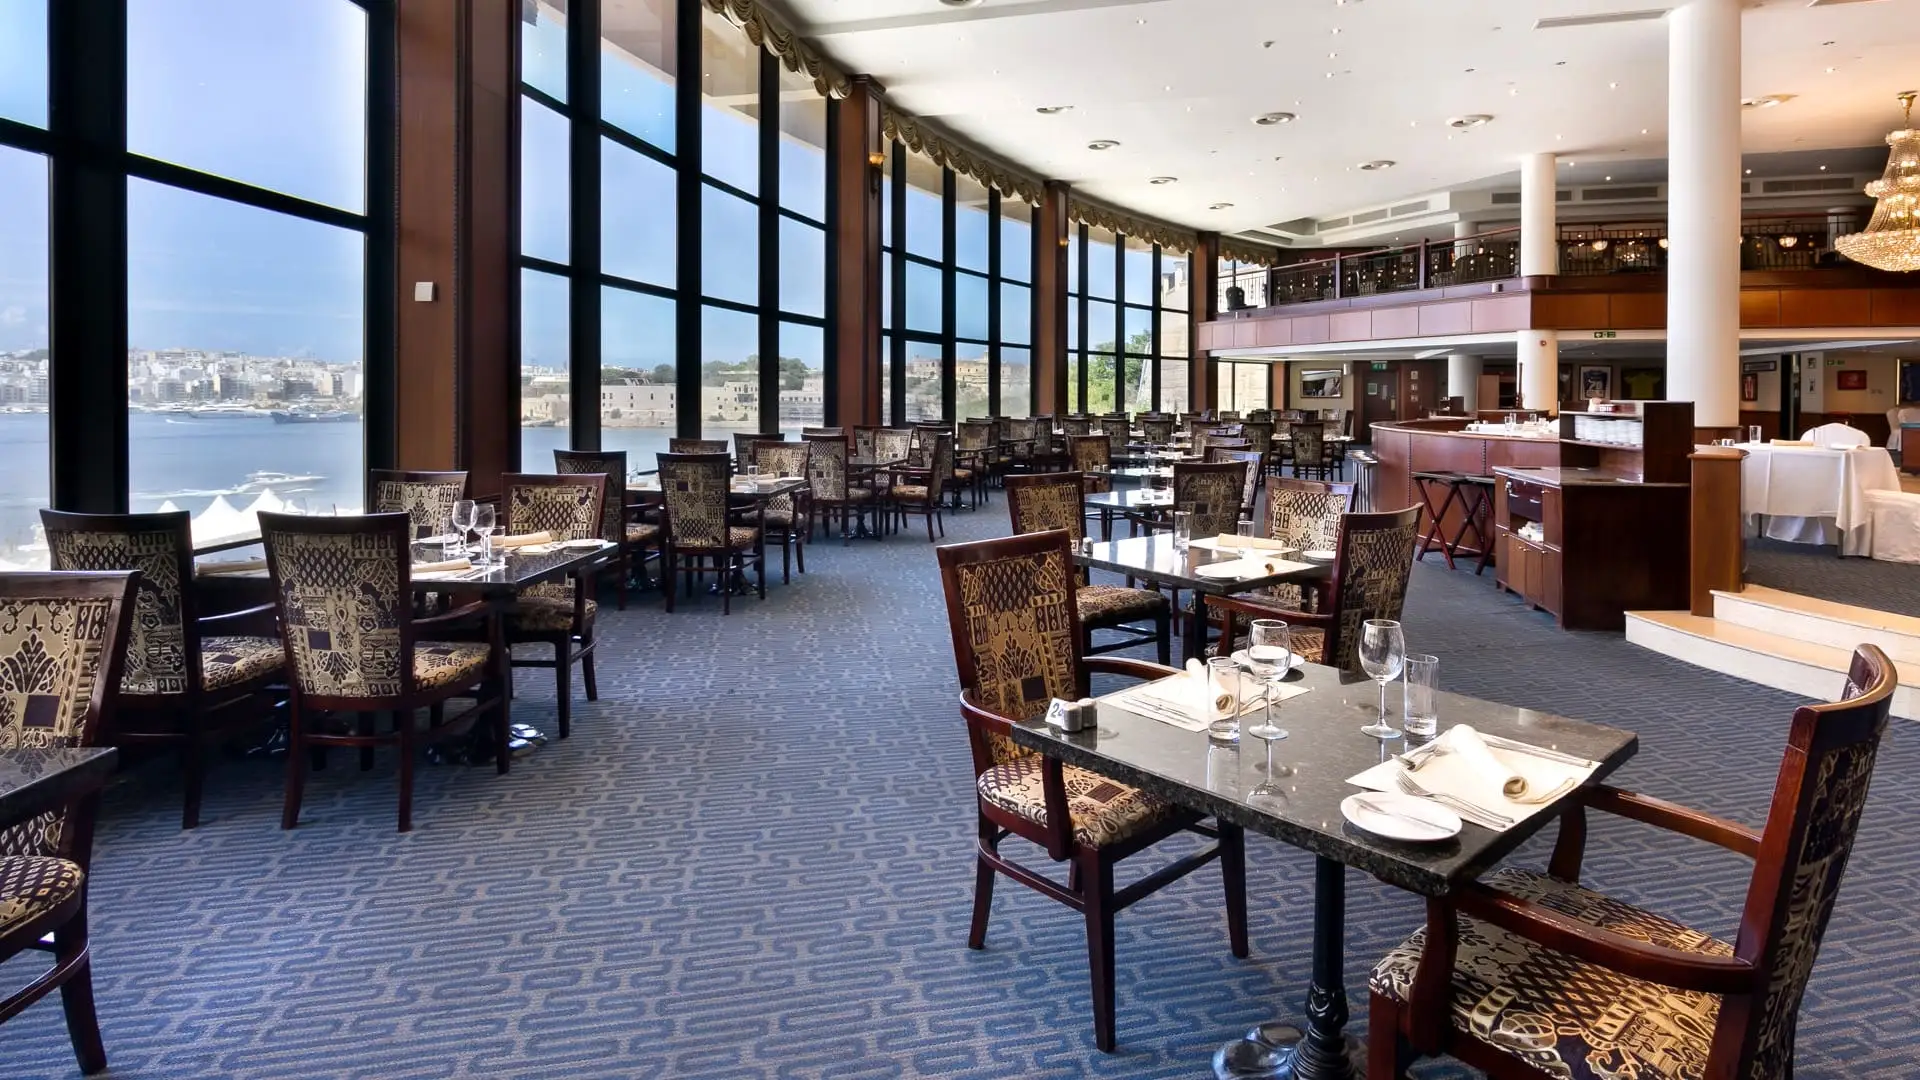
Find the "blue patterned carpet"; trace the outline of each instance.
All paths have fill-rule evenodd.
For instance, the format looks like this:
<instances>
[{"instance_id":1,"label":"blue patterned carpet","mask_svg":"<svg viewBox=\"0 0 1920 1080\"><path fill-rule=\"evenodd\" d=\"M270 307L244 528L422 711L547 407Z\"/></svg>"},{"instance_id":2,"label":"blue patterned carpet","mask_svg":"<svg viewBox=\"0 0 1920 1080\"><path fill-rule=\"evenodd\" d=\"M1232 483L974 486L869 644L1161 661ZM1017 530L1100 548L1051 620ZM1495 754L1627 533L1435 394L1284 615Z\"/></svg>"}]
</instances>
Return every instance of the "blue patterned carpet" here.
<instances>
[{"instance_id":1,"label":"blue patterned carpet","mask_svg":"<svg viewBox=\"0 0 1920 1080\"><path fill-rule=\"evenodd\" d=\"M393 833L393 761L361 774L342 755L311 784L302 827L278 830L279 768L233 761L211 778L205 826L179 832L177 790L166 767L142 769L108 797L92 894L99 1007L114 1078L748 1077L1197 1077L1213 1047L1254 1022L1297 1012L1309 956L1311 861L1299 851L1250 837L1253 958L1230 958L1216 875L1205 871L1126 911L1118 922L1119 1054L1093 1050L1079 916L1011 883L999 888L986 952L964 948L972 880L973 815L967 750L931 547L910 533L883 542L813 547L809 574L724 618L706 599L669 618L654 606L603 615L600 703L576 706L574 737L523 759L505 779L488 769L426 768L410 836ZM1793 699L1636 650L1616 635L1563 634L1475 577L1418 568L1406 618L1412 644L1440 655L1447 688L1636 729L1643 748L1620 782L1756 824L1764 811ZM1896 721L1800 1028L1799 1080L1911 1077L1920 1014L1920 800L1920 734ZM1622 896L1722 934L1731 934L1746 884L1742 859L1627 823L1596 821L1587 877ZM1364 972L1420 919L1416 899L1354 876L1347 942L1357 1030L1364 1031ZM0 1027L0 1078L76 1076L56 998ZM1004 533L1004 501L948 521L953 540ZM545 673L532 673L518 715L538 723L552 715ZM29 976L18 960L0 967L13 985ZM1439 1062L1421 1077L1471 1075ZM1544 842L1515 856L1538 866Z\"/></svg>"}]
</instances>

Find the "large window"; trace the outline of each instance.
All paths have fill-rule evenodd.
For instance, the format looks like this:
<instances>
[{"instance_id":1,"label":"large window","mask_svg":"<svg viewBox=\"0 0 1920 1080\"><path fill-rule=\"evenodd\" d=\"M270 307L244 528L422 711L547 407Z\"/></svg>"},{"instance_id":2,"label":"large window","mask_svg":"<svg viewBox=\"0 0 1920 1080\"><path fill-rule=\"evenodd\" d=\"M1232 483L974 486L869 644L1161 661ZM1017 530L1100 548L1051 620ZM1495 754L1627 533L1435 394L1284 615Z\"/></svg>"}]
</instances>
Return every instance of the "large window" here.
<instances>
[{"instance_id":1,"label":"large window","mask_svg":"<svg viewBox=\"0 0 1920 1080\"><path fill-rule=\"evenodd\" d=\"M797 440L802 427L822 425L825 419L826 388L824 374L826 296L826 190L828 174L826 152L827 106L808 78L781 68L779 72L779 223L778 234L780 275L778 343L778 428Z\"/></svg>"},{"instance_id":2,"label":"large window","mask_svg":"<svg viewBox=\"0 0 1920 1080\"><path fill-rule=\"evenodd\" d=\"M1032 266L1032 208L1021 199L1002 196L997 199L999 217L997 234L1000 278L997 285L998 317L998 355L997 376L1000 415L1025 416L1031 414L1032 374L1030 359L1032 310L1031 270Z\"/></svg>"},{"instance_id":3,"label":"large window","mask_svg":"<svg viewBox=\"0 0 1920 1080\"><path fill-rule=\"evenodd\" d=\"M1159 385L1158 410L1175 414L1190 409L1190 316L1189 312L1190 264L1188 254L1161 249L1158 277L1159 328L1156 349L1159 360Z\"/></svg>"},{"instance_id":4,"label":"large window","mask_svg":"<svg viewBox=\"0 0 1920 1080\"><path fill-rule=\"evenodd\" d=\"M48 189L46 160L40 155L0 146L0 461L7 463L0 470L0 570L46 566L46 549L35 542L39 508L49 504L48 443L49 363L48 340ZM10 106L25 112L24 103L0 93L0 113ZM44 68L41 74L41 114L44 118ZM0 13L0 26L9 17ZM0 71L0 80L11 77Z\"/></svg>"},{"instance_id":5,"label":"large window","mask_svg":"<svg viewBox=\"0 0 1920 1080\"><path fill-rule=\"evenodd\" d=\"M954 282L954 416L959 418L987 416L989 412L991 393L991 273L992 199L987 188L968 176L954 174L955 259Z\"/></svg>"},{"instance_id":6,"label":"large window","mask_svg":"<svg viewBox=\"0 0 1920 1080\"><path fill-rule=\"evenodd\" d=\"M1272 366L1265 363L1233 362L1221 361L1216 366L1216 408L1221 411L1233 411L1243 416L1251 410L1270 407Z\"/></svg>"}]
</instances>

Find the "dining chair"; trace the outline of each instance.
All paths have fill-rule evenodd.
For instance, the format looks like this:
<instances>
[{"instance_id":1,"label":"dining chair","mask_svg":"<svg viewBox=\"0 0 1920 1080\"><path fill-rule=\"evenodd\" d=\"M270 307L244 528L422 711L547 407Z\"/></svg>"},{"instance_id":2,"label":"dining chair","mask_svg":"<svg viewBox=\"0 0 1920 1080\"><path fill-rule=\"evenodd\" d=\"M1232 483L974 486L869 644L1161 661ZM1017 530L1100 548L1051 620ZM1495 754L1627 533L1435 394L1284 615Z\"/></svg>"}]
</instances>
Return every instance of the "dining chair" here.
<instances>
[{"instance_id":1,"label":"dining chair","mask_svg":"<svg viewBox=\"0 0 1920 1080\"><path fill-rule=\"evenodd\" d=\"M579 663L587 701L598 700L594 661L597 606L592 569L560 581L532 585L519 590L502 621L508 648L521 643L540 643L552 646L553 660L510 657L512 667L551 668L556 676L558 737L570 736L572 665ZM501 476L503 531L508 534L548 533L557 543L600 538L607 524L604 511L609 479L603 472L573 474L506 473Z\"/></svg>"},{"instance_id":2,"label":"dining chair","mask_svg":"<svg viewBox=\"0 0 1920 1080\"><path fill-rule=\"evenodd\" d=\"M1448 1054L1500 1080L1584 1078L1791 1080L1798 1016L1859 827L1897 679L1892 661L1876 646L1862 644L1855 651L1840 701L1795 709L1765 823L1759 830L1667 801L1605 785L1587 786L1570 796L1546 874L1509 867L1427 904L1426 926L1382 959L1370 975L1369 1076L1399 1077L1416 1056ZM1732 943L1580 885L1588 809L1604 812L1719 846L1754 862Z\"/></svg>"},{"instance_id":3,"label":"dining chair","mask_svg":"<svg viewBox=\"0 0 1920 1080\"><path fill-rule=\"evenodd\" d=\"M876 433L884 429L878 426L855 426L854 433L853 455L855 460L863 462L872 462L876 460Z\"/></svg>"},{"instance_id":4,"label":"dining chair","mask_svg":"<svg viewBox=\"0 0 1920 1080\"><path fill-rule=\"evenodd\" d=\"M1092 417L1082 414L1067 415L1061 418L1060 425L1068 437L1083 436L1090 434L1092 421Z\"/></svg>"},{"instance_id":5,"label":"dining chair","mask_svg":"<svg viewBox=\"0 0 1920 1080\"><path fill-rule=\"evenodd\" d=\"M903 470L892 483L887 498L891 511L898 514L903 528L907 514L921 515L926 519L929 542L935 542L934 530L937 522L942 538L945 532L942 512L944 487L952 480L953 456L953 437L943 432L936 435L925 468Z\"/></svg>"},{"instance_id":6,"label":"dining chair","mask_svg":"<svg viewBox=\"0 0 1920 1080\"><path fill-rule=\"evenodd\" d=\"M736 525L729 509L732 470L725 454L682 455L658 454L660 483L665 507L665 560L663 564L667 612L673 613L677 589L676 574L684 574L689 589L709 568L715 574L725 616L729 614L734 582L750 563L758 568L758 597L765 600L764 534L757 519L755 525Z\"/></svg>"},{"instance_id":7,"label":"dining chair","mask_svg":"<svg viewBox=\"0 0 1920 1080\"><path fill-rule=\"evenodd\" d=\"M1238 619L1275 618L1289 622L1293 650L1308 661L1351 671L1359 670L1358 653L1361 624L1370 619L1398 620L1402 614L1421 510L1417 506L1394 512L1342 515L1330 581L1326 589L1326 612L1302 612L1273 599L1249 594L1204 597L1206 607L1219 613L1219 638L1215 647L1221 656L1239 647Z\"/></svg>"},{"instance_id":8,"label":"dining chair","mask_svg":"<svg viewBox=\"0 0 1920 1080\"><path fill-rule=\"evenodd\" d=\"M1266 535L1299 551L1336 551L1342 515L1357 509L1353 497L1354 485L1348 483L1315 481L1269 476L1266 480ZM1321 592L1316 583L1282 582L1267 588L1265 595L1282 606L1301 611L1316 611Z\"/></svg>"},{"instance_id":9,"label":"dining chair","mask_svg":"<svg viewBox=\"0 0 1920 1080\"><path fill-rule=\"evenodd\" d=\"M1040 423L1033 417L1010 417L1005 420L1005 433L1003 438L1007 451L1007 461L1003 472L1028 472L1037 471L1039 461L1045 454L1037 442L1043 437Z\"/></svg>"},{"instance_id":10,"label":"dining chair","mask_svg":"<svg viewBox=\"0 0 1920 1080\"><path fill-rule=\"evenodd\" d=\"M959 425L955 448L955 476L956 484L966 487L970 494L972 506L976 508L988 499L989 483L995 468L995 424L991 421L967 420Z\"/></svg>"},{"instance_id":11,"label":"dining chair","mask_svg":"<svg viewBox=\"0 0 1920 1080\"><path fill-rule=\"evenodd\" d=\"M669 452L676 454L725 454L729 452L728 443L724 440L715 440L692 438L669 438Z\"/></svg>"},{"instance_id":12,"label":"dining chair","mask_svg":"<svg viewBox=\"0 0 1920 1080\"><path fill-rule=\"evenodd\" d=\"M1291 451L1293 475L1298 478L1309 472L1315 473L1317 479L1327 479L1328 471L1324 426L1318 423L1302 423L1293 426L1291 432Z\"/></svg>"},{"instance_id":13,"label":"dining chair","mask_svg":"<svg viewBox=\"0 0 1920 1080\"><path fill-rule=\"evenodd\" d=\"M1151 641L1156 644L1159 663L1170 663L1171 606L1168 597L1154 590L1112 585L1086 584L1088 574L1078 571L1075 599L1083 631L1082 654L1087 655L1128 649ZM1076 551L1086 535L1083 500L1085 490L1083 477L1073 472L1009 477L1006 486L1011 528L1017 535L1058 529L1067 532ZM1094 630L1112 630L1122 635L1116 642L1096 648L1093 639ZM1152 631L1137 628L1142 621L1152 621Z\"/></svg>"},{"instance_id":14,"label":"dining chair","mask_svg":"<svg viewBox=\"0 0 1920 1080\"><path fill-rule=\"evenodd\" d=\"M804 488L793 494L782 495L768 501L759 522L769 542L777 537L781 548L783 583L790 582L790 565L796 563L800 573L805 574L804 541L812 530L809 492ZM750 460L764 471L778 477L807 477L809 472L811 448L806 442L795 443L762 441L753 444Z\"/></svg>"},{"instance_id":15,"label":"dining chair","mask_svg":"<svg viewBox=\"0 0 1920 1080\"><path fill-rule=\"evenodd\" d=\"M372 508L375 513L406 512L412 520L415 539L448 534L454 530L452 520L455 503L467 498L468 476L467 471L429 471L374 469L369 471L373 490Z\"/></svg>"},{"instance_id":16,"label":"dining chair","mask_svg":"<svg viewBox=\"0 0 1920 1080\"><path fill-rule=\"evenodd\" d=\"M744 463L753 461L754 447L761 442L781 442L786 440L786 435L781 432L764 433L742 432L735 432L733 436L734 445L733 454L736 462Z\"/></svg>"},{"instance_id":17,"label":"dining chair","mask_svg":"<svg viewBox=\"0 0 1920 1080\"><path fill-rule=\"evenodd\" d=\"M262 513L258 516L272 590L282 628L289 687L287 776L281 828L290 830L298 823L310 753L317 768L329 747L359 747L361 769L370 769L373 748L396 745L399 752L398 832L411 831L414 772L420 746L470 738L475 724L491 713L497 772L509 769L505 660L492 641L437 640L438 634L469 635L486 615L486 604L470 603L428 618L414 619L411 590L411 525L404 514L326 517ZM357 726L322 724L326 713L357 716ZM471 699L471 706L450 718L445 704L455 698ZM391 717L390 731L375 731L379 713ZM428 713L424 729L416 715L423 709Z\"/></svg>"},{"instance_id":18,"label":"dining chair","mask_svg":"<svg viewBox=\"0 0 1920 1080\"><path fill-rule=\"evenodd\" d=\"M1263 419L1257 420L1246 420L1240 424L1240 438L1246 441L1251 449L1270 456L1273 449L1273 436L1276 424L1270 419Z\"/></svg>"},{"instance_id":19,"label":"dining chair","mask_svg":"<svg viewBox=\"0 0 1920 1080\"><path fill-rule=\"evenodd\" d=\"M1245 482L1246 466L1238 461L1222 462L1175 462L1172 468L1172 506L1165 516L1128 515L1136 524L1151 529L1171 529L1171 512L1185 511L1191 514L1192 538L1204 538L1236 532Z\"/></svg>"},{"instance_id":20,"label":"dining chair","mask_svg":"<svg viewBox=\"0 0 1920 1080\"><path fill-rule=\"evenodd\" d=\"M1111 466L1111 442L1106 435L1076 435L1068 437L1069 459L1071 463L1071 474L1085 479L1085 489L1090 492L1106 492L1112 490L1112 478L1107 474Z\"/></svg>"},{"instance_id":21,"label":"dining chair","mask_svg":"<svg viewBox=\"0 0 1920 1080\"><path fill-rule=\"evenodd\" d=\"M1164 446L1171 442L1174 429L1174 420L1154 418L1141 420L1145 441L1152 446Z\"/></svg>"},{"instance_id":22,"label":"dining chair","mask_svg":"<svg viewBox=\"0 0 1920 1080\"><path fill-rule=\"evenodd\" d=\"M1115 913L1217 858L1221 862L1231 954L1244 959L1247 951L1244 840L1242 828L1224 821L1207 827L1200 816L1127 784L1019 747L1008 734L1012 724L1041 717L1052 699L1077 700L1087 694L1093 672L1149 680L1176 673L1174 669L1133 659L1083 656L1070 540L1063 530L939 547L937 551L974 770L978 834L974 902L968 947L984 949L995 880L1001 874L1083 914L1087 937L1096 1046L1105 1053L1115 1050ZM1115 892L1115 866L1123 859L1185 831L1216 840ZM1012 835L1039 845L1051 860L1071 865L1065 885L1001 852L998 845Z\"/></svg>"},{"instance_id":23,"label":"dining chair","mask_svg":"<svg viewBox=\"0 0 1920 1080\"><path fill-rule=\"evenodd\" d=\"M615 545L615 564L617 568L617 602L619 610L625 610L636 559L643 574L648 552L659 550L661 531L657 523L628 520L627 451L575 451L554 449L555 473L562 475L600 474L607 478L602 503L602 523L599 538Z\"/></svg>"},{"instance_id":24,"label":"dining chair","mask_svg":"<svg viewBox=\"0 0 1920 1080\"><path fill-rule=\"evenodd\" d=\"M1260 482L1263 476L1266 455L1256 450L1242 446L1222 446L1217 443L1209 449L1207 460L1214 463L1231 462L1242 464L1245 473L1241 493L1240 515L1249 518L1254 515Z\"/></svg>"},{"instance_id":25,"label":"dining chair","mask_svg":"<svg viewBox=\"0 0 1920 1080\"><path fill-rule=\"evenodd\" d=\"M844 547L849 541L849 518L855 523L856 528L863 527L869 515L878 515L873 487L851 483L848 474L847 443L840 435L804 435L802 440L810 449L807 477L811 505L822 510L821 525L837 513ZM877 519L872 533L879 535ZM815 524L810 516L809 527Z\"/></svg>"},{"instance_id":26,"label":"dining chair","mask_svg":"<svg viewBox=\"0 0 1920 1080\"><path fill-rule=\"evenodd\" d=\"M0 708L0 750L26 750L97 746L116 706L136 602L135 574L127 572L0 573L0 699L14 707ZM29 949L52 953L53 965L0 1003L1 1024L57 988L61 995L69 1039L82 1074L104 1071L107 1061L95 1010L87 920L87 890L99 791L96 787L34 817L0 831L0 964Z\"/></svg>"},{"instance_id":27,"label":"dining chair","mask_svg":"<svg viewBox=\"0 0 1920 1080\"><path fill-rule=\"evenodd\" d=\"M845 439L845 428L840 426L815 426L813 427L803 427L801 431L802 437L813 436L831 436Z\"/></svg>"},{"instance_id":28,"label":"dining chair","mask_svg":"<svg viewBox=\"0 0 1920 1080\"><path fill-rule=\"evenodd\" d=\"M117 706L99 735L104 743L120 746L156 746L179 752L183 777L182 829L198 827L207 761L212 747L267 720L274 704L268 690L285 677L284 653L270 603L222 614L200 615L188 512L128 515L93 515L41 510L52 570L61 571L139 571L124 672L118 686Z\"/></svg>"}]
</instances>

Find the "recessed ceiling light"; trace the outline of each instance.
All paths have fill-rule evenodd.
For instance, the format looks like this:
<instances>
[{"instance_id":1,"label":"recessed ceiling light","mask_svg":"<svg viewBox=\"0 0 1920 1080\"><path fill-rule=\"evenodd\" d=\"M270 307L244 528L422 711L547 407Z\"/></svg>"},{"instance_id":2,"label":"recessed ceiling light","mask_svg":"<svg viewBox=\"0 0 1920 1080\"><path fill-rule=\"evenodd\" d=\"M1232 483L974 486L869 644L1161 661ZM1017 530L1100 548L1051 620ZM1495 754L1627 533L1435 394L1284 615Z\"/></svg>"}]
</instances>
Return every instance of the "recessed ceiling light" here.
<instances>
[{"instance_id":1,"label":"recessed ceiling light","mask_svg":"<svg viewBox=\"0 0 1920 1080\"><path fill-rule=\"evenodd\" d=\"M1467 115L1451 117L1447 121L1448 126L1457 130L1469 130L1481 127L1490 122L1494 118L1489 114L1467 114Z\"/></svg>"},{"instance_id":2,"label":"recessed ceiling light","mask_svg":"<svg viewBox=\"0 0 1920 1080\"><path fill-rule=\"evenodd\" d=\"M1054 115L1066 112L1072 110L1074 107L1070 105L1051 105L1047 106L1036 107L1035 112L1042 115Z\"/></svg>"},{"instance_id":3,"label":"recessed ceiling light","mask_svg":"<svg viewBox=\"0 0 1920 1080\"><path fill-rule=\"evenodd\" d=\"M1828 166L1824 165L1819 166L1819 171L1827 171Z\"/></svg>"},{"instance_id":4,"label":"recessed ceiling light","mask_svg":"<svg viewBox=\"0 0 1920 1080\"><path fill-rule=\"evenodd\" d=\"M1341 28L1336 26L1332 28L1331 33L1337 35L1341 32Z\"/></svg>"},{"instance_id":5,"label":"recessed ceiling light","mask_svg":"<svg viewBox=\"0 0 1920 1080\"><path fill-rule=\"evenodd\" d=\"M1567 62L1563 60L1556 62L1555 66L1565 66Z\"/></svg>"},{"instance_id":6,"label":"recessed ceiling light","mask_svg":"<svg viewBox=\"0 0 1920 1080\"><path fill-rule=\"evenodd\" d=\"M1744 171L1744 175L1752 175L1752 169L1747 167Z\"/></svg>"},{"instance_id":7,"label":"recessed ceiling light","mask_svg":"<svg viewBox=\"0 0 1920 1080\"><path fill-rule=\"evenodd\" d=\"M1824 69L1824 74L1832 74L1836 72L1837 68L1832 66L1829 66Z\"/></svg>"},{"instance_id":8,"label":"recessed ceiling light","mask_svg":"<svg viewBox=\"0 0 1920 1080\"><path fill-rule=\"evenodd\" d=\"M1603 177L1603 182L1611 182L1613 178L1609 175Z\"/></svg>"},{"instance_id":9,"label":"recessed ceiling light","mask_svg":"<svg viewBox=\"0 0 1920 1080\"><path fill-rule=\"evenodd\" d=\"M1789 94L1770 94L1742 99L1741 106L1747 109L1762 109L1775 107L1793 99L1797 95Z\"/></svg>"},{"instance_id":10,"label":"recessed ceiling light","mask_svg":"<svg viewBox=\"0 0 1920 1080\"><path fill-rule=\"evenodd\" d=\"M1645 135L1649 134L1649 129L1641 129L1640 134L1644 136Z\"/></svg>"},{"instance_id":11,"label":"recessed ceiling light","mask_svg":"<svg viewBox=\"0 0 1920 1080\"><path fill-rule=\"evenodd\" d=\"M981 0L938 0L942 5L955 8L975 6L981 2Z\"/></svg>"},{"instance_id":12,"label":"recessed ceiling light","mask_svg":"<svg viewBox=\"0 0 1920 1080\"><path fill-rule=\"evenodd\" d=\"M1087 143L1087 149L1095 151L1103 151L1117 147L1121 145L1117 140L1103 139L1097 139Z\"/></svg>"},{"instance_id":13,"label":"recessed ceiling light","mask_svg":"<svg viewBox=\"0 0 1920 1080\"><path fill-rule=\"evenodd\" d=\"M1136 25L1140 25L1142 26L1146 25L1147 20L1143 18L1136 19Z\"/></svg>"},{"instance_id":14,"label":"recessed ceiling light","mask_svg":"<svg viewBox=\"0 0 1920 1080\"><path fill-rule=\"evenodd\" d=\"M1475 73L1477 69L1473 67L1469 67L1464 69L1464 73Z\"/></svg>"},{"instance_id":15,"label":"recessed ceiling light","mask_svg":"<svg viewBox=\"0 0 1920 1080\"><path fill-rule=\"evenodd\" d=\"M1837 43L1832 40L1822 41L1822 46L1827 47L1833 46Z\"/></svg>"},{"instance_id":16,"label":"recessed ceiling light","mask_svg":"<svg viewBox=\"0 0 1920 1080\"><path fill-rule=\"evenodd\" d=\"M1235 204L1228 202L1220 202L1209 205L1208 209L1217 211L1232 208Z\"/></svg>"},{"instance_id":17,"label":"recessed ceiling light","mask_svg":"<svg viewBox=\"0 0 1920 1080\"><path fill-rule=\"evenodd\" d=\"M1165 185L1179 182L1178 178L1170 176L1157 176L1149 178L1148 183L1154 185Z\"/></svg>"},{"instance_id":18,"label":"recessed ceiling light","mask_svg":"<svg viewBox=\"0 0 1920 1080\"><path fill-rule=\"evenodd\" d=\"M1509 87L1509 95L1517 97L1520 91L1517 86Z\"/></svg>"},{"instance_id":19,"label":"recessed ceiling light","mask_svg":"<svg viewBox=\"0 0 1920 1080\"><path fill-rule=\"evenodd\" d=\"M1289 112L1280 111L1260 115L1252 118L1253 123L1263 126L1274 126L1289 123L1296 119L1296 114Z\"/></svg>"},{"instance_id":20,"label":"recessed ceiling light","mask_svg":"<svg viewBox=\"0 0 1920 1080\"><path fill-rule=\"evenodd\" d=\"M1337 51L1329 51L1327 59L1337 59L1338 55Z\"/></svg>"},{"instance_id":21,"label":"recessed ceiling light","mask_svg":"<svg viewBox=\"0 0 1920 1080\"><path fill-rule=\"evenodd\" d=\"M1610 90L1618 89L1619 84L1616 82L1609 82L1608 86Z\"/></svg>"},{"instance_id":22,"label":"recessed ceiling light","mask_svg":"<svg viewBox=\"0 0 1920 1080\"><path fill-rule=\"evenodd\" d=\"M1381 171L1394 167L1397 162L1387 159L1376 159L1361 163L1358 167L1364 171Z\"/></svg>"}]
</instances>

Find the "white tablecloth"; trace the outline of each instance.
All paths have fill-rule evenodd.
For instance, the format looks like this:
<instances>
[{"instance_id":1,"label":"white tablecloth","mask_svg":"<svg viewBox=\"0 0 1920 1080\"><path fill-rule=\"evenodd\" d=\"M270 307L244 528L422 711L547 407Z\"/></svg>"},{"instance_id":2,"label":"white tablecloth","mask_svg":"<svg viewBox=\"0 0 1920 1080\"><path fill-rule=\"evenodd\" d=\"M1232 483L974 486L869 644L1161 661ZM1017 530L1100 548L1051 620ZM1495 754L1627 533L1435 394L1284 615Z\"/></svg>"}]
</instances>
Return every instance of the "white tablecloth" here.
<instances>
[{"instance_id":1,"label":"white tablecloth","mask_svg":"<svg viewBox=\"0 0 1920 1080\"><path fill-rule=\"evenodd\" d=\"M1739 446L1749 454L1742 464L1743 515L1749 537L1763 530L1769 538L1793 542L1839 545L1842 555L1868 555L1872 549L1870 521L1865 492L1900 489L1898 474L1891 456L1884 448L1829 449L1812 447L1788 447L1749 443Z\"/></svg>"}]
</instances>

